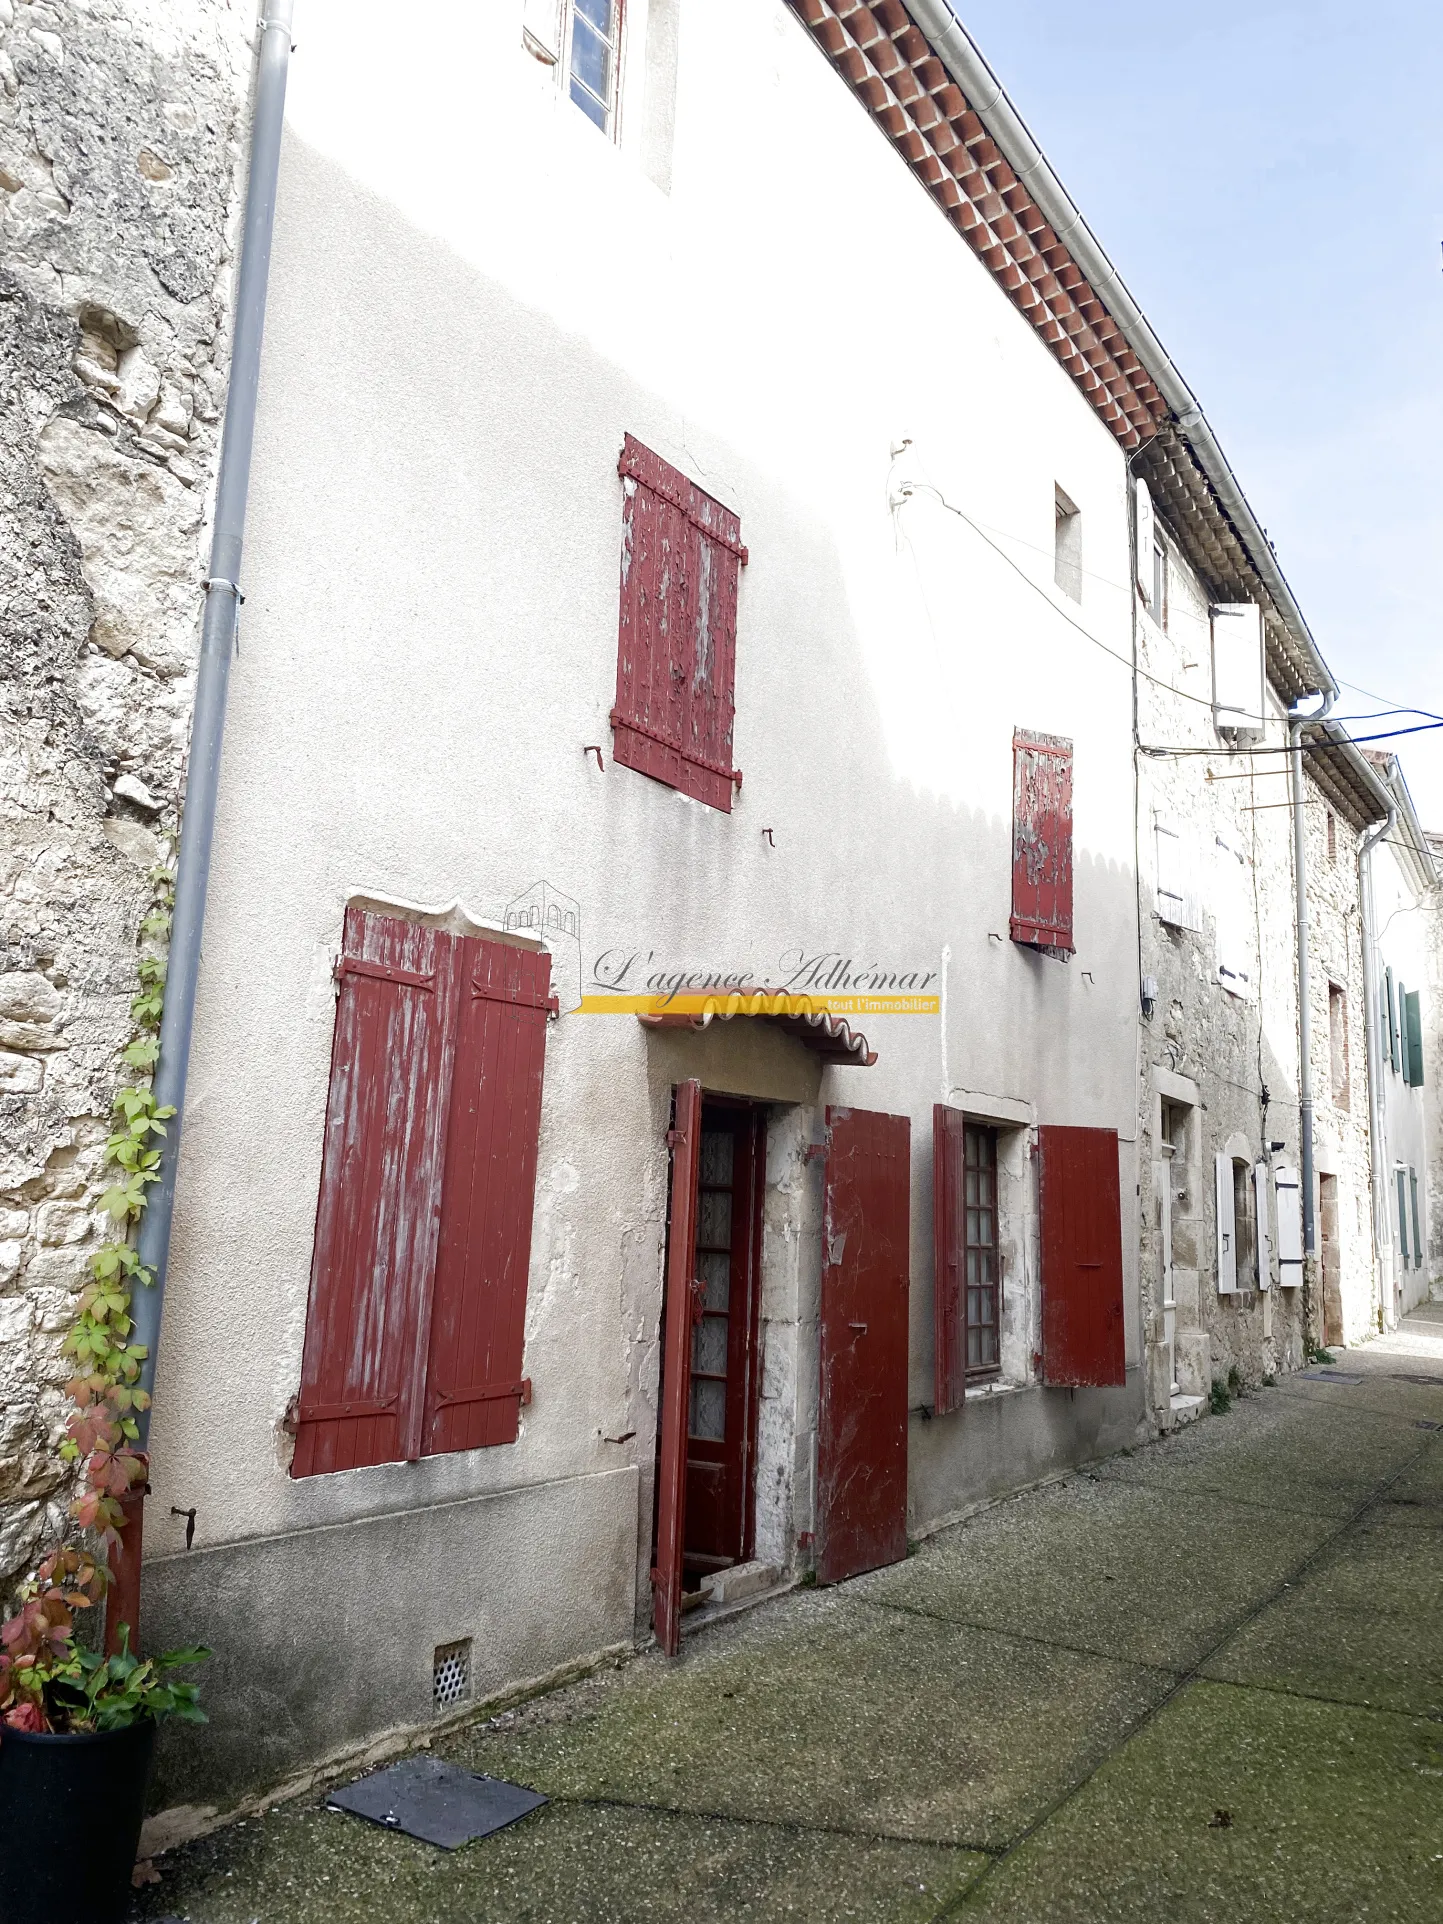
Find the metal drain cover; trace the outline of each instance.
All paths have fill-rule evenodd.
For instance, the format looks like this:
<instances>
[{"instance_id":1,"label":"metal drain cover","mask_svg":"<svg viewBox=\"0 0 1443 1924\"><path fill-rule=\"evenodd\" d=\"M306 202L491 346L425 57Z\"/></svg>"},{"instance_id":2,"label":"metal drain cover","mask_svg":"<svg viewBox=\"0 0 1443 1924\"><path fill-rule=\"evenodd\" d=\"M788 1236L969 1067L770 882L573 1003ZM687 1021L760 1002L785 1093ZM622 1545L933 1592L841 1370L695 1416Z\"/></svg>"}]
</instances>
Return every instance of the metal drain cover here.
<instances>
[{"instance_id":1,"label":"metal drain cover","mask_svg":"<svg viewBox=\"0 0 1443 1924\"><path fill-rule=\"evenodd\" d=\"M331 1794L329 1805L449 1850L501 1829L547 1803L547 1798L529 1789L465 1770L432 1757L416 1757L361 1778Z\"/></svg>"},{"instance_id":2,"label":"metal drain cover","mask_svg":"<svg viewBox=\"0 0 1443 1924\"><path fill-rule=\"evenodd\" d=\"M1364 1382L1364 1375L1325 1368L1310 1369L1305 1374L1309 1379L1325 1381L1344 1385L1355 1386Z\"/></svg>"}]
</instances>

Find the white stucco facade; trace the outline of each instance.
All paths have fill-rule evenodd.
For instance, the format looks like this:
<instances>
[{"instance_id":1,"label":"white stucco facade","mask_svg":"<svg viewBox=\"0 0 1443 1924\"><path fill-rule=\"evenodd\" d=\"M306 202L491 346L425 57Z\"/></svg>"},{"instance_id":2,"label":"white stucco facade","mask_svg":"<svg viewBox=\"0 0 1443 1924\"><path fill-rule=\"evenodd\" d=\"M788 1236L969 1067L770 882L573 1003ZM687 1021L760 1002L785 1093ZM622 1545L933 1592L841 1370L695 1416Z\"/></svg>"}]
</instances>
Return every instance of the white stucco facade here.
<instances>
[{"instance_id":1,"label":"white stucco facade","mask_svg":"<svg viewBox=\"0 0 1443 1924\"><path fill-rule=\"evenodd\" d=\"M1434 1095L1430 1087L1435 1066L1436 1017L1433 1008L1437 974L1432 964L1437 911L1428 846L1413 830L1411 806L1394 762L1389 776L1400 803L1399 821L1369 857L1378 1013L1377 1063L1382 1131L1382 1153L1379 1159L1379 1255L1381 1308L1388 1326L1428 1297L1430 1280L1429 1245L1432 1227L1429 1211L1428 1178ZM1411 1064L1405 1066L1407 1009L1403 1004L1403 1033L1398 1034L1400 996L1418 995L1422 1034L1421 1081L1410 1080Z\"/></svg>"},{"instance_id":2,"label":"white stucco facade","mask_svg":"<svg viewBox=\"0 0 1443 1924\"><path fill-rule=\"evenodd\" d=\"M805 1561L815 1443L818 1142L829 1103L911 1118L910 1528L1133 1437L1143 1417L1135 1196L1138 955L1134 855L1128 473L1116 439L850 99L781 0L631 8L620 145L601 137L520 44L519 6L435 8L422 43L385 30L384 8L308 0L291 79L252 489L240 651L235 664L154 1426L147 1578L153 1616L182 1632L202 1555L220 1556L252 1599L272 1546L364 1521L395 1592L414 1602L411 1664L377 1686L371 1725L426 1715L428 1647L466 1633L491 1650L478 1689L518 1682L526 1662L434 1600L406 1545L418 1512L536 1495L537 1537L493 1567L478 1535L473 1592L538 1627L538 1646L558 1665L630 1636L646 1605L671 1087L685 1077L770 1104L763 1324L760 1550L784 1569ZM673 966L769 970L820 953L937 977L942 1015L858 1018L879 1058L871 1069L820 1063L791 1037L744 1021L698 1035L648 1034L633 1018L564 1012L548 1036L524 1363L535 1390L515 1445L295 1480L283 1420L300 1375L335 1002L332 973L348 901L462 906L495 924L540 882L577 907L580 933L557 963L591 990L598 957L636 953ZM737 513L750 554L739 592L735 757L745 782L729 816L613 763L622 436L631 433ZM1050 1392L1037 1385L1036 1125L1113 1128L1121 1140L1127 1386ZM1004 1388L933 1419L931 1111L942 1100L994 1124L1003 1135ZM1009 941L1013 727L1073 741L1076 952L1069 965ZM1057 490L1083 517L1081 602L1053 585ZM303 1608L291 1648L325 1647L326 1610ZM294 1758L356 1733L319 1724L296 1736ZM169 1511L200 1505L194 1552ZM223 1438L216 1427L216 1357L226 1358Z\"/></svg>"}]
</instances>

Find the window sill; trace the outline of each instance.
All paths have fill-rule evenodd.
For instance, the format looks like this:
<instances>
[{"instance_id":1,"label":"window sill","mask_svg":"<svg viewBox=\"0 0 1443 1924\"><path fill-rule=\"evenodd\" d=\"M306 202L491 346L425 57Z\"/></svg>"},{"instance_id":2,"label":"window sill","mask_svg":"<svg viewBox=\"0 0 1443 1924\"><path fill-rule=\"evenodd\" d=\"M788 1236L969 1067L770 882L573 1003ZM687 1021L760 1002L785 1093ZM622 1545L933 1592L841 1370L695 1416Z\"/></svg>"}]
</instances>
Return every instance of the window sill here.
<instances>
[{"instance_id":1,"label":"window sill","mask_svg":"<svg viewBox=\"0 0 1443 1924\"><path fill-rule=\"evenodd\" d=\"M969 1402L982 1400L1019 1393L1025 1389L1028 1385L1002 1380L997 1380L967 1386L963 1399Z\"/></svg>"}]
</instances>

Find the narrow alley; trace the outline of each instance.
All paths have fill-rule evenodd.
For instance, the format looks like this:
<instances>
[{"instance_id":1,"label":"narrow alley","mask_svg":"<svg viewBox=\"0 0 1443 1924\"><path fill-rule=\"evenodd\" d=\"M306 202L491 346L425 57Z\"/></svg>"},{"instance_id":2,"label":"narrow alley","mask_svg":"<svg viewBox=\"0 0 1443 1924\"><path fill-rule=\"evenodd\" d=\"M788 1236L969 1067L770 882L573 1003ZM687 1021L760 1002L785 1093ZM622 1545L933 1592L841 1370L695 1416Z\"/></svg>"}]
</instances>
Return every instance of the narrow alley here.
<instances>
[{"instance_id":1,"label":"narrow alley","mask_svg":"<svg viewBox=\"0 0 1443 1924\"><path fill-rule=\"evenodd\" d=\"M1179 1433L993 1506L917 1548L905 1563L828 1590L805 1589L688 1637L675 1666L652 1653L471 1727L440 1746L454 1762L543 1791L546 1808L475 1845L449 1853L327 1808L319 1791L167 1856L136 1917L213 1924L317 1924L374 1918L380 1891L394 1924L662 1924L662 1920L1089 1920L1437 1920L1443 1907L1443 1304L1422 1306L1394 1333L1241 1400Z\"/></svg>"}]
</instances>

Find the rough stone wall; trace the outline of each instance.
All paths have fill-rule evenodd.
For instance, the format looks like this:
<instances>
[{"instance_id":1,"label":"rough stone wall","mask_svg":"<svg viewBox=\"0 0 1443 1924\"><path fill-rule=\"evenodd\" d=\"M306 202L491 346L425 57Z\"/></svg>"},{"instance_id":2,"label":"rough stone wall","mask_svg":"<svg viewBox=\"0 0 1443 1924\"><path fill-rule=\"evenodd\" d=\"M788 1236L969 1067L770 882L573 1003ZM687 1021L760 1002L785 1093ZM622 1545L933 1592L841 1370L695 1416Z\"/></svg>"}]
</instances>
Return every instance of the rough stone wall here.
<instances>
[{"instance_id":1,"label":"rough stone wall","mask_svg":"<svg viewBox=\"0 0 1443 1924\"><path fill-rule=\"evenodd\" d=\"M1248 1383L1300 1364L1304 1356L1304 1291L1240 1287L1234 1295L1218 1294L1215 1156L1242 1140L1250 1162L1267 1159L1270 1140L1286 1145L1276 1160L1298 1161L1296 965L1293 938L1291 827L1283 756L1230 752L1213 725L1209 596L1169 541L1166 628L1139 604L1139 729L1142 744L1193 753L1139 756L1138 826L1142 974L1159 985L1154 1013L1144 1020L1140 1059L1139 1170L1143 1306L1149 1404L1154 1421L1165 1428L1171 1420L1162 1295L1161 1187L1170 1163L1160 1138L1159 1074L1195 1087L1185 1150L1172 1177L1176 1376L1182 1395L1204 1395L1234 1369ZM1219 982L1219 834L1244 855L1244 949L1255 981L1251 997L1235 996ZM1177 826L1192 855L1200 928L1181 929L1158 916L1157 815ZM1276 718L1259 746L1275 750L1285 738Z\"/></svg>"},{"instance_id":2,"label":"rough stone wall","mask_svg":"<svg viewBox=\"0 0 1443 1924\"><path fill-rule=\"evenodd\" d=\"M62 1521L66 1493L54 1447L62 1422L63 1338L96 1236L101 1154L134 985L135 935L164 826L174 821L182 782L203 561L202 540L223 400L231 260L254 17L251 0L0 0L0 908L0 1592Z\"/></svg>"}]
</instances>

